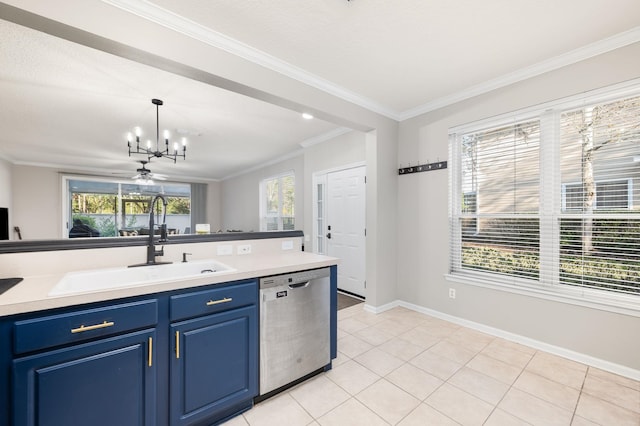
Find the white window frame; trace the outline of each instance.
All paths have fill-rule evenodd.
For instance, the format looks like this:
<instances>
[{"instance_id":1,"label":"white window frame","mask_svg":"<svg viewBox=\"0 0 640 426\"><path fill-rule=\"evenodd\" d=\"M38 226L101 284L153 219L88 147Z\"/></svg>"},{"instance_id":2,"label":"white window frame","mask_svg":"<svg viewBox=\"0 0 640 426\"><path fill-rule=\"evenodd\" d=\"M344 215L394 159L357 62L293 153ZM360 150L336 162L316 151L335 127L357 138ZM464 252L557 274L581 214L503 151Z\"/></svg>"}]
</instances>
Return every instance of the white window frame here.
<instances>
[{"instance_id":1,"label":"white window frame","mask_svg":"<svg viewBox=\"0 0 640 426\"><path fill-rule=\"evenodd\" d=\"M613 179L597 180L595 181L596 189L596 198L594 204L594 210L603 209L598 206L597 199L598 185L604 183L620 183L625 182L627 185L627 206L619 208L606 208L604 209L619 210L629 210L633 209L633 178L623 178L619 179ZM568 182L562 184L562 210L567 211L576 210L574 209L567 209L566 204L566 190L567 186L582 186L581 182Z\"/></svg>"},{"instance_id":2,"label":"white window frame","mask_svg":"<svg viewBox=\"0 0 640 426\"><path fill-rule=\"evenodd\" d=\"M446 280L552 300L632 315L640 318L640 296L624 294L589 288L576 287L559 284L559 273L560 253L557 242L559 238L559 229L558 222L562 215L564 197L561 190L549 190L549 188L564 188L559 180L560 140L558 123L561 112L585 104L595 104L640 95L640 78L621 84L554 101L495 117L455 127L449 130L449 184L450 188L449 215L451 225L450 246L455 250L461 250L462 235L459 218L461 214L461 152L456 135L523 121L536 117L540 119L542 136L540 146L540 177L541 181L539 214L540 220L540 276L538 280L515 277L506 277L496 273L465 270L461 272L461 264L451 264L449 273L445 275ZM632 198L632 179L629 179L629 193ZM461 259L460 253L452 253L454 259ZM632 207L632 199L628 204Z\"/></svg>"},{"instance_id":3,"label":"white window frame","mask_svg":"<svg viewBox=\"0 0 640 426\"><path fill-rule=\"evenodd\" d=\"M296 186L295 172L292 170L264 178L260 181L259 188L259 211L260 231L267 231L267 218L276 218L277 224L277 231L281 231L284 230L284 221L283 223L284 216L281 215L283 205L282 180L287 177L292 177L294 188L294 207L295 205L295 184ZM267 212L266 203L267 193L266 188L267 183L274 180L279 180L280 183L278 187L278 213L275 215ZM295 211L294 213L293 219L295 227Z\"/></svg>"},{"instance_id":4,"label":"white window frame","mask_svg":"<svg viewBox=\"0 0 640 426\"><path fill-rule=\"evenodd\" d=\"M313 241L312 248L313 252L319 254L327 254L326 224L327 216L327 173L321 174L315 173L312 178L312 194L313 199L312 206L312 237Z\"/></svg>"}]
</instances>

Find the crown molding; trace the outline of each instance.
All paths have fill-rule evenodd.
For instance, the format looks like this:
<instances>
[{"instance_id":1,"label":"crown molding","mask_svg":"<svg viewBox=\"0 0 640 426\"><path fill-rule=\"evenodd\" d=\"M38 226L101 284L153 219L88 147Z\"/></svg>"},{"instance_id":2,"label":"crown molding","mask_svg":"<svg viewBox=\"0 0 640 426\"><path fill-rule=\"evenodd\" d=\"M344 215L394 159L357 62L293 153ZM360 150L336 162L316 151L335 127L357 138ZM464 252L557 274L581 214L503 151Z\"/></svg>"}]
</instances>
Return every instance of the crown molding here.
<instances>
[{"instance_id":1,"label":"crown molding","mask_svg":"<svg viewBox=\"0 0 640 426\"><path fill-rule=\"evenodd\" d=\"M165 9L144 0L102 0L103 2L165 27L211 46L217 48L318 89L342 99L392 119L397 120L399 113L378 103L293 65L255 48Z\"/></svg>"},{"instance_id":2,"label":"crown molding","mask_svg":"<svg viewBox=\"0 0 640 426\"><path fill-rule=\"evenodd\" d=\"M493 79L404 111L397 111L331 82L257 49L144 0L102 0L103 2L165 27L214 47L220 49L291 78L396 121L403 121L465 100L596 56L640 41L640 26L579 48L552 58Z\"/></svg>"},{"instance_id":3,"label":"crown molding","mask_svg":"<svg viewBox=\"0 0 640 426\"><path fill-rule=\"evenodd\" d=\"M273 165L292 158L299 156L303 154L303 149L299 148L289 153L284 155L248 168L236 173L226 176L221 179L223 181L234 178L256 171L268 166Z\"/></svg>"},{"instance_id":4,"label":"crown molding","mask_svg":"<svg viewBox=\"0 0 640 426\"><path fill-rule=\"evenodd\" d=\"M84 174L101 177L104 177L115 180L124 181L130 180L124 175L130 175L134 173L129 170L124 170L106 169L86 167L64 164L21 161L17 161L12 164L19 166L33 167L54 169L57 172L65 174ZM170 175L171 180L166 180L161 182L174 183L219 182L221 179L190 176L185 176L181 175L173 178Z\"/></svg>"},{"instance_id":5,"label":"crown molding","mask_svg":"<svg viewBox=\"0 0 640 426\"><path fill-rule=\"evenodd\" d=\"M601 40L516 71L471 87L451 95L440 98L417 107L405 111L399 114L398 120L403 121L456 103L540 75L608 52L640 41L640 26Z\"/></svg>"},{"instance_id":6,"label":"crown molding","mask_svg":"<svg viewBox=\"0 0 640 426\"><path fill-rule=\"evenodd\" d=\"M314 145L322 143L330 140L347 133L348 133L354 130L349 128L344 127L340 127L328 132L318 136L304 140L298 144L304 148L308 148Z\"/></svg>"},{"instance_id":7,"label":"crown molding","mask_svg":"<svg viewBox=\"0 0 640 426\"><path fill-rule=\"evenodd\" d=\"M11 158L3 153L0 152L0 160L3 160L9 163L14 164L15 164L15 160L12 158Z\"/></svg>"},{"instance_id":8,"label":"crown molding","mask_svg":"<svg viewBox=\"0 0 640 426\"><path fill-rule=\"evenodd\" d=\"M351 128L340 127L336 129L315 137L307 139L298 144L303 148L296 149L289 153L257 165L229 175L222 178L223 181L241 176L280 162L302 155L305 149L311 146L334 139L339 136L353 131Z\"/></svg>"}]
</instances>

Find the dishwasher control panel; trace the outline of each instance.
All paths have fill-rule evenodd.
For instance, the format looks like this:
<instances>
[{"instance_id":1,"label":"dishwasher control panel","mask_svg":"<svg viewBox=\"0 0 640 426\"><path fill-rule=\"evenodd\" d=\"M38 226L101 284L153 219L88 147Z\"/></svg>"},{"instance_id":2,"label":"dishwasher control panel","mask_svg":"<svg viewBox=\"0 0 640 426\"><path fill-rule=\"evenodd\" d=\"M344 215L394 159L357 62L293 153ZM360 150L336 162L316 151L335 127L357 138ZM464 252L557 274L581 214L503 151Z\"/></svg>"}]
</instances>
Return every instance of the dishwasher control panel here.
<instances>
[{"instance_id":1,"label":"dishwasher control panel","mask_svg":"<svg viewBox=\"0 0 640 426\"><path fill-rule=\"evenodd\" d=\"M328 277L330 276L330 268L325 268L302 271L261 278L260 281L260 289L269 288L279 286L285 286L289 285L294 286L298 284L302 284L316 279Z\"/></svg>"}]
</instances>

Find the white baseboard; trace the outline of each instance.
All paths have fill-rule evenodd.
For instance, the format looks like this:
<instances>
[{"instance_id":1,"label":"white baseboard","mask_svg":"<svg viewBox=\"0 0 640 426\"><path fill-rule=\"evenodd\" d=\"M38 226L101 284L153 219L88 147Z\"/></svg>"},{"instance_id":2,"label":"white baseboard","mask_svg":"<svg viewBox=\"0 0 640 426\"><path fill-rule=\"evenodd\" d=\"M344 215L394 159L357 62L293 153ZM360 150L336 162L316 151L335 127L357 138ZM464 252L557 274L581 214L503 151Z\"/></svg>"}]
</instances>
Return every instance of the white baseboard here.
<instances>
[{"instance_id":1,"label":"white baseboard","mask_svg":"<svg viewBox=\"0 0 640 426\"><path fill-rule=\"evenodd\" d=\"M370 313L378 314L394 308L398 306L400 306L400 301L396 300L396 301L377 307L370 305L365 302L364 309L366 311Z\"/></svg>"},{"instance_id":2,"label":"white baseboard","mask_svg":"<svg viewBox=\"0 0 640 426\"><path fill-rule=\"evenodd\" d=\"M371 313L378 314L387 311L396 307L402 307L463 326L469 328L491 335L502 338L575 361L604 370L609 372L640 381L640 370L638 370L591 356L516 334L482 324L447 314L441 312L403 301L397 300L378 307L376 307L365 303L364 310Z\"/></svg>"}]
</instances>

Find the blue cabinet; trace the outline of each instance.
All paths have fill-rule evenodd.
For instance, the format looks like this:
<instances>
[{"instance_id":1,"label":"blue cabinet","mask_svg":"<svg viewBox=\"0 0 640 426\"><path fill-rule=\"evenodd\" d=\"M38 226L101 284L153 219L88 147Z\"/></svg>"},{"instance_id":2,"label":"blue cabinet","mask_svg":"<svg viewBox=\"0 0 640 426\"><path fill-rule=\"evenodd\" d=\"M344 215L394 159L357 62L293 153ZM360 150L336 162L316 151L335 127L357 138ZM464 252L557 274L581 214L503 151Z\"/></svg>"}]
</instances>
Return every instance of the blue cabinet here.
<instances>
[{"instance_id":1,"label":"blue cabinet","mask_svg":"<svg viewBox=\"0 0 640 426\"><path fill-rule=\"evenodd\" d=\"M206 420L205 425L221 419L243 408L251 408L253 399L257 394L257 360L256 307L254 305L208 316L175 323L171 327L174 343L174 353L170 367L170 409L171 425L189 425Z\"/></svg>"},{"instance_id":2,"label":"blue cabinet","mask_svg":"<svg viewBox=\"0 0 640 426\"><path fill-rule=\"evenodd\" d=\"M172 358L170 364L170 422L171 426L202 424L208 425L252 406L254 397L258 394L258 341L257 304L258 290L256 281L252 280L171 296L170 303Z\"/></svg>"},{"instance_id":3,"label":"blue cabinet","mask_svg":"<svg viewBox=\"0 0 640 426\"><path fill-rule=\"evenodd\" d=\"M157 341L155 328L158 320L158 303L155 298L127 303L122 303L18 320L13 323L12 402L13 422L14 426L101 425L156 425L156 355L153 341Z\"/></svg>"},{"instance_id":4,"label":"blue cabinet","mask_svg":"<svg viewBox=\"0 0 640 426\"><path fill-rule=\"evenodd\" d=\"M210 425L250 408L258 391L258 351L257 280L241 281L157 294L56 310L51 312L26 314L0 318L0 426L96 426L131 425L139 426Z\"/></svg>"},{"instance_id":5,"label":"blue cabinet","mask_svg":"<svg viewBox=\"0 0 640 426\"><path fill-rule=\"evenodd\" d=\"M155 426L155 401L156 371L154 364L153 342L155 338L155 330L146 330L46 352L16 359L13 363L13 398L14 426L104 425L135 426L142 425Z\"/></svg>"}]
</instances>

